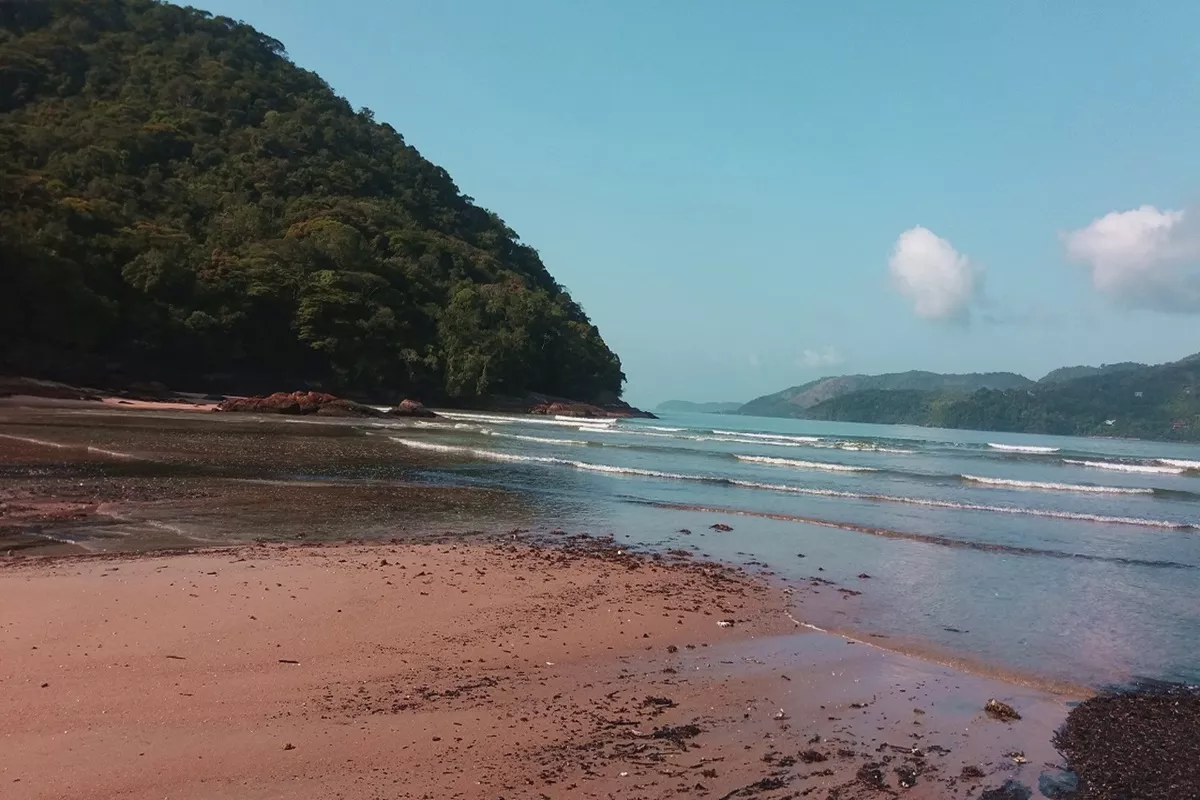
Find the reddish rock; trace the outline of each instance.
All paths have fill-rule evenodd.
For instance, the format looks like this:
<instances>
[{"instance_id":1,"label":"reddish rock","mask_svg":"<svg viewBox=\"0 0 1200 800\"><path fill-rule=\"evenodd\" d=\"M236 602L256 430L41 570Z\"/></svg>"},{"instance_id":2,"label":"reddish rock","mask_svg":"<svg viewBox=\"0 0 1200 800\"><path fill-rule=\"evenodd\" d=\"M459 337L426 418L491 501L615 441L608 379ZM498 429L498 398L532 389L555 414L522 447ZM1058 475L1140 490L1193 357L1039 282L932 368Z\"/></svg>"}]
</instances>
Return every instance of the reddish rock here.
<instances>
[{"instance_id":1,"label":"reddish rock","mask_svg":"<svg viewBox=\"0 0 1200 800\"><path fill-rule=\"evenodd\" d=\"M382 413L370 407L321 392L293 392L293 393L277 392L265 397L227 398L217 406L217 411L230 412L272 413L295 415L311 415L351 417L382 417Z\"/></svg>"},{"instance_id":2,"label":"reddish rock","mask_svg":"<svg viewBox=\"0 0 1200 800\"><path fill-rule=\"evenodd\" d=\"M404 399L395 407L385 412L388 416L409 417L434 418L438 416L427 408L418 401L408 399Z\"/></svg>"}]
</instances>

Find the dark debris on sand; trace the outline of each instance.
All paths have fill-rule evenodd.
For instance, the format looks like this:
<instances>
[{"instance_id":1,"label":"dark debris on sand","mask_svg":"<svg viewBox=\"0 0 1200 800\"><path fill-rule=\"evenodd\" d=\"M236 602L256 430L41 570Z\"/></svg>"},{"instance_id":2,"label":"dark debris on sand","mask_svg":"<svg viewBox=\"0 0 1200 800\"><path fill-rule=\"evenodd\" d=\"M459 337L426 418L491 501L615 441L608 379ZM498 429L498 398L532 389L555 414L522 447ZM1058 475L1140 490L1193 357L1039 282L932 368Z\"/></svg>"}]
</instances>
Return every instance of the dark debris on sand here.
<instances>
[{"instance_id":1,"label":"dark debris on sand","mask_svg":"<svg viewBox=\"0 0 1200 800\"><path fill-rule=\"evenodd\" d=\"M1071 711L1064 726L1054 737L1054 744L1078 776L1080 786L1075 800L1200 800L1200 688L1168 685L1143 685L1132 691L1106 693L1088 699Z\"/></svg>"}]
</instances>

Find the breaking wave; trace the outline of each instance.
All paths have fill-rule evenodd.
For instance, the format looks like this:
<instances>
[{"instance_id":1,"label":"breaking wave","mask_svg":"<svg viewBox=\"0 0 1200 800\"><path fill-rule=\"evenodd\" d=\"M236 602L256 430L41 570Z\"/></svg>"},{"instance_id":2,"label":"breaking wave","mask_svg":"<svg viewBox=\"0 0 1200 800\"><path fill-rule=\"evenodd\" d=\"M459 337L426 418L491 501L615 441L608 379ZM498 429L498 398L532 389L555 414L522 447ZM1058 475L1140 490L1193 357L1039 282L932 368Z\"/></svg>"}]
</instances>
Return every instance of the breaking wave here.
<instances>
[{"instance_id":1,"label":"breaking wave","mask_svg":"<svg viewBox=\"0 0 1200 800\"><path fill-rule=\"evenodd\" d=\"M1177 459L1159 458L1158 462L1167 466L1178 467L1187 470L1200 470L1200 461Z\"/></svg>"},{"instance_id":2,"label":"breaking wave","mask_svg":"<svg viewBox=\"0 0 1200 800\"><path fill-rule=\"evenodd\" d=\"M617 475L625 475L697 482L810 496L897 503L924 507L995 513L1180 530L1191 529L1196 525L1169 521L1076 512L957 502L941 500L757 482L725 477L676 473L632 467L624 467L551 457L514 454L484 449L439 444L396 437L389 437L394 441L410 448L472 456L479 458L507 462L534 463L572 467L581 470Z\"/></svg>"},{"instance_id":3,"label":"breaking wave","mask_svg":"<svg viewBox=\"0 0 1200 800\"><path fill-rule=\"evenodd\" d=\"M1050 454L1059 452L1060 448L1056 447L1040 446L1025 446L1011 445L989 442L987 446L1000 451L1033 454Z\"/></svg>"},{"instance_id":4,"label":"breaking wave","mask_svg":"<svg viewBox=\"0 0 1200 800\"><path fill-rule=\"evenodd\" d=\"M806 469L814 469L839 472L877 472L877 468L839 464L762 456L740 455L735 455L736 459L740 461Z\"/></svg>"},{"instance_id":5,"label":"breaking wave","mask_svg":"<svg viewBox=\"0 0 1200 800\"><path fill-rule=\"evenodd\" d=\"M715 429L710 432L719 436L723 436L746 437L756 439L797 442L804 444L816 443L821 441L821 437L807 436L799 436L779 434L767 434L722 430Z\"/></svg>"},{"instance_id":6,"label":"breaking wave","mask_svg":"<svg viewBox=\"0 0 1200 800\"><path fill-rule=\"evenodd\" d=\"M1049 482L1028 481L1020 480L984 477L965 474L961 476L963 480L980 485L1008 488L1046 490L1051 491L1065 491L1107 494L1154 494L1155 490L1151 488L1129 488Z\"/></svg>"},{"instance_id":7,"label":"breaking wave","mask_svg":"<svg viewBox=\"0 0 1200 800\"><path fill-rule=\"evenodd\" d=\"M1063 459L1063 463L1086 467L1134 473L1155 474L1182 474L1186 468L1173 466L1162 466L1116 462L1093 461L1070 459Z\"/></svg>"}]
</instances>

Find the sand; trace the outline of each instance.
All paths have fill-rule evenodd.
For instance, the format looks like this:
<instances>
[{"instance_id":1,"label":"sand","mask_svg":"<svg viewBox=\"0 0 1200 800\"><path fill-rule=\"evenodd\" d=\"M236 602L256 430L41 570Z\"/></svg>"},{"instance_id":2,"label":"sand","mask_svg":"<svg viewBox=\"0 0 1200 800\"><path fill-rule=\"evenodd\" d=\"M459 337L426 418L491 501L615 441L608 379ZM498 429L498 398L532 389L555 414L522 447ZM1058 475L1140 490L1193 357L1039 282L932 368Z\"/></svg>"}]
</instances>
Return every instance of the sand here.
<instances>
[{"instance_id":1,"label":"sand","mask_svg":"<svg viewBox=\"0 0 1200 800\"><path fill-rule=\"evenodd\" d=\"M986 681L823 633L796 634L786 589L721 566L629 555L609 540L559 537L559 544L530 545L515 537L493 541L311 546L259 545L175 555L156 554L6 560L0 563L0 795L9 798L873 797L876 778L911 797L965 797L988 781L958 779L961 766L980 762L996 783L1024 768L1003 755L1024 741L1049 758L1045 726L1055 724L1060 704L1035 692L1008 691L1026 719L1013 725L990 722L981 713Z\"/></svg>"}]
</instances>

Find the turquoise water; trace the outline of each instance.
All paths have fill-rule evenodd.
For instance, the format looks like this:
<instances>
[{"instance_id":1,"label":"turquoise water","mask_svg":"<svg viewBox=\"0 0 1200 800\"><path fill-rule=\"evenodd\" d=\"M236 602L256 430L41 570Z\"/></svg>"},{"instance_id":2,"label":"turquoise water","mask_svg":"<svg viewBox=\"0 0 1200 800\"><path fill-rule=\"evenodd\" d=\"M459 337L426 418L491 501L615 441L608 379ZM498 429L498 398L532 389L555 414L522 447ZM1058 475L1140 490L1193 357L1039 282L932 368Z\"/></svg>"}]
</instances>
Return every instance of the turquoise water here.
<instances>
[{"instance_id":1,"label":"turquoise water","mask_svg":"<svg viewBox=\"0 0 1200 800\"><path fill-rule=\"evenodd\" d=\"M374 429L397 447L430 455L433 465L421 477L439 483L496 485L535 496L547 525L616 536L658 547L690 547L710 556L736 562L763 562L790 579L819 575L865 593L820 621L929 645L989 663L1052 678L1099 684L1139 677L1200 681L1200 446L711 415L685 415L610 423L451 412L452 419ZM709 530L717 521L734 526L727 534Z\"/></svg>"}]
</instances>

